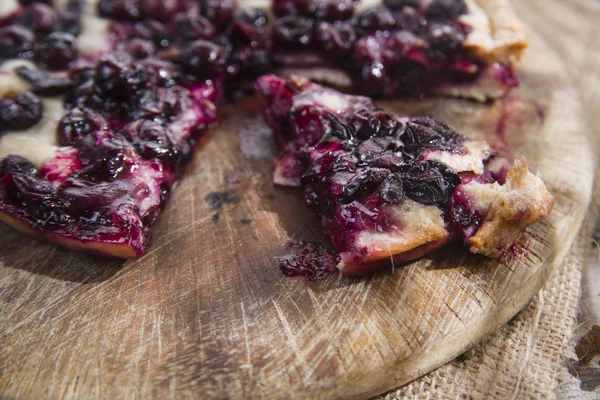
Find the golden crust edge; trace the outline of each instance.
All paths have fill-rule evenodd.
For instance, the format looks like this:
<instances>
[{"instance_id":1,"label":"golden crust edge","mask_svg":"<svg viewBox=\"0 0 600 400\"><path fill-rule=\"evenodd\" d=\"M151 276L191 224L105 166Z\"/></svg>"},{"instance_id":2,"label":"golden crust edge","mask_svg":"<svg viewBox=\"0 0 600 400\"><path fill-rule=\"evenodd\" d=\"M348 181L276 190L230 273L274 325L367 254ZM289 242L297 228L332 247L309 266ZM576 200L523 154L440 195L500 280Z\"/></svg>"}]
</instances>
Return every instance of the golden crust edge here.
<instances>
[{"instance_id":1,"label":"golden crust edge","mask_svg":"<svg viewBox=\"0 0 600 400\"><path fill-rule=\"evenodd\" d=\"M488 43L478 39L480 36L469 34L466 39L465 46L478 57L490 62L497 62L514 67L517 62L521 60L528 46L528 42L525 35L523 25L512 6L508 0L469 0L469 4L475 4L487 15L492 41Z\"/></svg>"}]
</instances>

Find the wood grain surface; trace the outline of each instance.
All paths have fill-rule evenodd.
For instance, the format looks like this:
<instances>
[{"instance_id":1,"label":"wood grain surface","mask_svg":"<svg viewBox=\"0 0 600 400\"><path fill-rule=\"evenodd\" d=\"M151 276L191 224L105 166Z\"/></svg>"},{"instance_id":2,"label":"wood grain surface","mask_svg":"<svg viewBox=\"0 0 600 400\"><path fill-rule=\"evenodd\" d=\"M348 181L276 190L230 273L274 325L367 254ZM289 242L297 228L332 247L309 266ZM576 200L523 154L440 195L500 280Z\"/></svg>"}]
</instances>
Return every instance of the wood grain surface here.
<instances>
[{"instance_id":1,"label":"wood grain surface","mask_svg":"<svg viewBox=\"0 0 600 400\"><path fill-rule=\"evenodd\" d=\"M318 218L304 206L299 191L276 188L270 183L271 140L260 117L230 106L222 112L221 123L199 147L197 157L153 231L153 238L146 257L124 263L77 254L29 239L2 226L0 232L0 398L364 398L408 382L462 353L514 316L539 289L552 267L561 260L577 232L589 202L594 172L593 133L586 127L577 95L560 60L539 37L532 35L532 46L520 71L523 86L502 102L484 105L458 100L383 103L385 107L401 113L434 114L468 136L484 138L527 156L533 170L539 170L557 201L553 213L525 233L517 245L517 257L490 260L447 247L424 259L369 278L343 278L335 274L318 283L284 277L279 272L277 258L285 254L287 240L324 240Z\"/></svg>"}]
</instances>

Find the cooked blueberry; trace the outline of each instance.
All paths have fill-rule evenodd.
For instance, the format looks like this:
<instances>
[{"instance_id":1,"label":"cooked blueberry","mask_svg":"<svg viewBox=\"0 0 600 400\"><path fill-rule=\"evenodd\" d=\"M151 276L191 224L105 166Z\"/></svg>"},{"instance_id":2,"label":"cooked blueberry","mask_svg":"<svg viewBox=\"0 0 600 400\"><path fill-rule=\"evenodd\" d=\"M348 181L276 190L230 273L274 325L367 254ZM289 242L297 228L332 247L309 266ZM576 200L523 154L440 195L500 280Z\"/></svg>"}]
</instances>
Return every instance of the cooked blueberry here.
<instances>
[{"instance_id":1,"label":"cooked blueberry","mask_svg":"<svg viewBox=\"0 0 600 400\"><path fill-rule=\"evenodd\" d=\"M45 68L51 70L60 70L65 69L78 57L78 50L75 38L74 36L68 33L60 32L56 32L51 34L34 47L35 59L36 63Z\"/></svg>"},{"instance_id":2,"label":"cooked blueberry","mask_svg":"<svg viewBox=\"0 0 600 400\"><path fill-rule=\"evenodd\" d=\"M209 20L219 27L224 27L231 19L237 8L237 0L201 0L201 14Z\"/></svg>"},{"instance_id":3,"label":"cooked blueberry","mask_svg":"<svg viewBox=\"0 0 600 400\"><path fill-rule=\"evenodd\" d=\"M0 59L4 58L7 59L19 57L24 58L29 58L32 54L31 50L33 49L35 38L34 34L29 29L15 25L10 25L0 29Z\"/></svg>"},{"instance_id":4,"label":"cooked blueberry","mask_svg":"<svg viewBox=\"0 0 600 400\"><path fill-rule=\"evenodd\" d=\"M18 67L15 71L19 76L29 82L32 86L32 91L35 93L48 96L54 96L63 93L73 87L71 80L65 76L53 76L38 70L30 69L26 67Z\"/></svg>"},{"instance_id":5,"label":"cooked blueberry","mask_svg":"<svg viewBox=\"0 0 600 400\"><path fill-rule=\"evenodd\" d=\"M467 7L464 0L432 0L427 6L425 13L428 18L447 19L451 20L467 12Z\"/></svg>"},{"instance_id":6,"label":"cooked blueberry","mask_svg":"<svg viewBox=\"0 0 600 400\"><path fill-rule=\"evenodd\" d=\"M323 0L319 1L311 0L275 0L273 3L273 10L275 14L279 16L294 15L301 15L308 18L314 18L318 20L324 20L331 21L348 19L352 17L354 10L354 5L352 0Z\"/></svg>"},{"instance_id":7,"label":"cooked blueberry","mask_svg":"<svg viewBox=\"0 0 600 400\"><path fill-rule=\"evenodd\" d=\"M164 48L168 46L169 42L167 38L167 34L165 26L161 22L153 20L143 20L145 21L137 22L134 26L134 33L136 37L147 40L151 40L157 48Z\"/></svg>"},{"instance_id":8,"label":"cooked blueberry","mask_svg":"<svg viewBox=\"0 0 600 400\"><path fill-rule=\"evenodd\" d=\"M425 28L427 24L426 20L414 9L403 9L393 13L396 23L396 28L399 29L411 32L416 34L421 32Z\"/></svg>"},{"instance_id":9,"label":"cooked blueberry","mask_svg":"<svg viewBox=\"0 0 600 400\"><path fill-rule=\"evenodd\" d=\"M46 34L52 31L56 18L54 10L46 4L38 3L34 3L23 10L17 18L15 23L26 27L38 34Z\"/></svg>"},{"instance_id":10,"label":"cooked blueberry","mask_svg":"<svg viewBox=\"0 0 600 400\"><path fill-rule=\"evenodd\" d=\"M148 84L148 72L134 64L128 55L121 53L110 53L99 61L94 74L94 82L93 87L94 93L101 102L105 110L122 114L137 103L143 94Z\"/></svg>"},{"instance_id":11,"label":"cooked blueberry","mask_svg":"<svg viewBox=\"0 0 600 400\"><path fill-rule=\"evenodd\" d=\"M23 157L16 155L9 155L0 161L0 178L2 178L9 173L17 173L25 175L36 176L38 175L38 171L30 161Z\"/></svg>"},{"instance_id":12,"label":"cooked blueberry","mask_svg":"<svg viewBox=\"0 0 600 400\"><path fill-rule=\"evenodd\" d=\"M127 139L131 141L140 155L146 159L158 159L171 164L176 163L179 153L170 139L166 128L159 124L148 120L140 120L127 125L123 128L121 132Z\"/></svg>"},{"instance_id":13,"label":"cooked blueberry","mask_svg":"<svg viewBox=\"0 0 600 400\"><path fill-rule=\"evenodd\" d=\"M46 203L52 203L54 191L50 183L39 177L35 176L17 173L13 173L12 178L12 183L13 187L9 194L14 201L20 201L26 206L42 206ZM30 210L34 212L38 210Z\"/></svg>"},{"instance_id":14,"label":"cooked blueberry","mask_svg":"<svg viewBox=\"0 0 600 400\"><path fill-rule=\"evenodd\" d=\"M427 40L429 44L429 56L436 61L445 61L453 59L462 47L465 38L462 32L461 32L453 25L441 23L430 23L428 29Z\"/></svg>"},{"instance_id":15,"label":"cooked blueberry","mask_svg":"<svg viewBox=\"0 0 600 400\"><path fill-rule=\"evenodd\" d=\"M42 117L43 111L43 107L41 102L37 96L30 92L24 92L12 98L0 98L0 126L0 130L26 130L39 122Z\"/></svg>"},{"instance_id":16,"label":"cooked blueberry","mask_svg":"<svg viewBox=\"0 0 600 400\"><path fill-rule=\"evenodd\" d=\"M123 51L131 56L136 59L143 59L151 56L156 53L156 47L152 41L138 38L134 38L122 43L117 47L119 51Z\"/></svg>"},{"instance_id":17,"label":"cooked blueberry","mask_svg":"<svg viewBox=\"0 0 600 400\"><path fill-rule=\"evenodd\" d=\"M91 110L87 109L74 108L65 114L62 118L57 128L57 140L59 145L64 146L72 146L77 145L82 138L94 132L107 129L108 125L105 119L100 115Z\"/></svg>"},{"instance_id":18,"label":"cooked blueberry","mask_svg":"<svg viewBox=\"0 0 600 400\"><path fill-rule=\"evenodd\" d=\"M461 182L460 178L455 171L445 165L435 161L428 160L407 168L404 174L404 187L407 197L417 202L428 205L435 204L441 205L448 202L453 191Z\"/></svg>"},{"instance_id":19,"label":"cooked blueberry","mask_svg":"<svg viewBox=\"0 0 600 400\"><path fill-rule=\"evenodd\" d=\"M144 16L151 19L164 21L170 19L172 15L178 12L180 5L178 0L141 0L140 3L140 10Z\"/></svg>"},{"instance_id":20,"label":"cooked blueberry","mask_svg":"<svg viewBox=\"0 0 600 400\"><path fill-rule=\"evenodd\" d=\"M53 4L53 0L19 0L19 3L24 6L27 6L36 3L43 3L48 5L52 5Z\"/></svg>"},{"instance_id":21,"label":"cooked blueberry","mask_svg":"<svg viewBox=\"0 0 600 400\"><path fill-rule=\"evenodd\" d=\"M160 124L164 125L171 121L173 117L177 116L182 110L180 102L179 91L162 88L157 88L155 95L146 97L139 105L136 109L132 110L130 117L135 120L138 119L148 119Z\"/></svg>"},{"instance_id":22,"label":"cooked blueberry","mask_svg":"<svg viewBox=\"0 0 600 400\"><path fill-rule=\"evenodd\" d=\"M362 108L353 113L353 114L349 124L360 139L367 139L373 137L394 137L402 125L390 114L382 110Z\"/></svg>"},{"instance_id":23,"label":"cooked blueberry","mask_svg":"<svg viewBox=\"0 0 600 400\"><path fill-rule=\"evenodd\" d=\"M337 23L320 22L315 26L314 39L317 48L326 54L336 57L343 57L351 53L357 37L353 25L347 22Z\"/></svg>"},{"instance_id":24,"label":"cooked blueberry","mask_svg":"<svg viewBox=\"0 0 600 400\"><path fill-rule=\"evenodd\" d=\"M342 189L339 200L341 202L346 204L371 193L380 186L389 173L389 171L382 169L363 169L354 176Z\"/></svg>"},{"instance_id":25,"label":"cooked blueberry","mask_svg":"<svg viewBox=\"0 0 600 400\"><path fill-rule=\"evenodd\" d=\"M394 28L396 22L393 15L389 9L383 6L379 6L375 7L372 7L365 10L358 16L357 28L365 32L388 31Z\"/></svg>"},{"instance_id":26,"label":"cooked blueberry","mask_svg":"<svg viewBox=\"0 0 600 400\"><path fill-rule=\"evenodd\" d=\"M140 0L100 0L98 4L98 13L103 17L118 20L128 20L133 21L141 19L142 15L140 8Z\"/></svg>"},{"instance_id":27,"label":"cooked blueberry","mask_svg":"<svg viewBox=\"0 0 600 400\"><path fill-rule=\"evenodd\" d=\"M216 33L215 27L207 18L197 15L181 14L175 17L172 36L174 41L183 42L189 42L200 39L210 40L214 38Z\"/></svg>"},{"instance_id":28,"label":"cooked blueberry","mask_svg":"<svg viewBox=\"0 0 600 400\"><path fill-rule=\"evenodd\" d=\"M266 30L268 21L267 15L264 10L256 8L247 9L241 10L235 13L230 29L231 31L229 35L233 42L242 45L251 45L259 40L264 34Z\"/></svg>"},{"instance_id":29,"label":"cooked blueberry","mask_svg":"<svg viewBox=\"0 0 600 400\"><path fill-rule=\"evenodd\" d=\"M312 39L313 22L311 20L297 16L286 16L277 20L274 25L274 39L276 43L287 48L296 47L306 47L311 43Z\"/></svg>"},{"instance_id":30,"label":"cooked blueberry","mask_svg":"<svg viewBox=\"0 0 600 400\"><path fill-rule=\"evenodd\" d=\"M384 5L390 9L393 10L400 10L405 7L407 7L420 8L423 2L423 0L384 0Z\"/></svg>"},{"instance_id":31,"label":"cooked blueberry","mask_svg":"<svg viewBox=\"0 0 600 400\"><path fill-rule=\"evenodd\" d=\"M137 162L137 158L134 149L124 138L120 137L99 140L95 134L91 134L84 137L80 143L79 158L84 167L80 173L85 178L96 182L101 181L114 181L120 174L129 172L129 168Z\"/></svg>"},{"instance_id":32,"label":"cooked blueberry","mask_svg":"<svg viewBox=\"0 0 600 400\"><path fill-rule=\"evenodd\" d=\"M178 63L182 71L190 76L199 79L208 79L216 77L224 71L225 60L223 47L217 45L211 42L203 40L197 40L185 47L182 51L178 59Z\"/></svg>"},{"instance_id":33,"label":"cooked blueberry","mask_svg":"<svg viewBox=\"0 0 600 400\"><path fill-rule=\"evenodd\" d=\"M400 170L404 163L404 158L402 154L402 147L398 141L392 137L375 137L361 142L355 152L361 164L379 168L385 168L394 171Z\"/></svg>"},{"instance_id":34,"label":"cooked blueberry","mask_svg":"<svg viewBox=\"0 0 600 400\"><path fill-rule=\"evenodd\" d=\"M326 129L323 135L322 141L329 140L332 136L341 140L341 141L349 143L353 141L355 133L353 129L349 126L345 124L333 113L328 113L327 120Z\"/></svg>"},{"instance_id":35,"label":"cooked blueberry","mask_svg":"<svg viewBox=\"0 0 600 400\"><path fill-rule=\"evenodd\" d=\"M379 192L380 198L384 201L388 203L394 204L398 204L402 203L405 197L403 182L401 175L397 174L389 174L379 188Z\"/></svg>"},{"instance_id":36,"label":"cooked blueberry","mask_svg":"<svg viewBox=\"0 0 600 400\"><path fill-rule=\"evenodd\" d=\"M81 33L81 27L80 14L76 12L66 9L62 9L57 12L54 30L58 32L65 32L77 36Z\"/></svg>"},{"instance_id":37,"label":"cooked blueberry","mask_svg":"<svg viewBox=\"0 0 600 400\"><path fill-rule=\"evenodd\" d=\"M442 122L430 117L419 117L413 119L406 123L406 127L401 137L408 151L412 153L419 153L428 149L435 149L447 151L459 151L463 149L462 145L464 138L457 134L450 128Z\"/></svg>"}]
</instances>

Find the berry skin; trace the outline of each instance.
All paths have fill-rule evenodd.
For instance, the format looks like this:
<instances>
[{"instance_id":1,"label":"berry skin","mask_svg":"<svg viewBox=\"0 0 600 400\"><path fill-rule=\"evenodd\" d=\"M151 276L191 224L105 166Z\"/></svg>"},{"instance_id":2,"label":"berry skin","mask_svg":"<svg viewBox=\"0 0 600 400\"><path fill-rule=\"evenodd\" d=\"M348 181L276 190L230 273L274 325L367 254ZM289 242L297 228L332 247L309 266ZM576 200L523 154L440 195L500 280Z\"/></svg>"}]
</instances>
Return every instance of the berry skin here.
<instances>
[{"instance_id":1,"label":"berry skin","mask_svg":"<svg viewBox=\"0 0 600 400\"><path fill-rule=\"evenodd\" d=\"M212 40L216 34L215 26L206 18L201 16L189 16L185 14L181 14L176 17L174 21L173 32L172 36L174 41L183 43L201 39L206 40Z\"/></svg>"},{"instance_id":2,"label":"berry skin","mask_svg":"<svg viewBox=\"0 0 600 400\"><path fill-rule=\"evenodd\" d=\"M283 46L290 48L299 48L306 47L311 44L313 37L313 23L311 20L301 17L291 15L286 17L280 18L275 22L274 29L274 39L277 44Z\"/></svg>"},{"instance_id":3,"label":"berry skin","mask_svg":"<svg viewBox=\"0 0 600 400\"><path fill-rule=\"evenodd\" d=\"M217 45L211 42L203 40L197 40L185 47L182 51L177 61L182 71L192 77L198 79L207 79L214 78L224 72L224 67L225 63L223 47Z\"/></svg>"},{"instance_id":4,"label":"berry skin","mask_svg":"<svg viewBox=\"0 0 600 400\"><path fill-rule=\"evenodd\" d=\"M17 18L15 22L16 24L24 26L28 28L37 34L46 34L52 31L56 20L56 15L53 9L47 5L40 3L34 3L26 8Z\"/></svg>"},{"instance_id":5,"label":"berry skin","mask_svg":"<svg viewBox=\"0 0 600 400\"><path fill-rule=\"evenodd\" d=\"M10 25L0 29L0 59L21 58L28 58L33 54L32 51L35 40L34 34L28 29L24 27L16 25Z\"/></svg>"},{"instance_id":6,"label":"berry skin","mask_svg":"<svg viewBox=\"0 0 600 400\"><path fill-rule=\"evenodd\" d=\"M326 54L336 57L344 57L351 53L357 38L356 32L351 24L346 22L333 24L326 22L320 22L315 26L314 41L317 48Z\"/></svg>"},{"instance_id":7,"label":"berry skin","mask_svg":"<svg viewBox=\"0 0 600 400\"><path fill-rule=\"evenodd\" d=\"M42 67L49 70L60 70L67 69L72 62L78 57L78 50L75 37L68 33L60 32L56 32L51 34L42 41L37 43L34 49L35 56L34 57L35 62Z\"/></svg>"},{"instance_id":8,"label":"berry skin","mask_svg":"<svg viewBox=\"0 0 600 400\"><path fill-rule=\"evenodd\" d=\"M43 105L37 96L30 92L24 92L13 98L0 98L0 130L24 130L28 129L36 124L41 120L43 112Z\"/></svg>"},{"instance_id":9,"label":"berry skin","mask_svg":"<svg viewBox=\"0 0 600 400\"><path fill-rule=\"evenodd\" d=\"M57 128L57 140L59 145L64 146L76 146L82 138L94 132L101 130L106 130L108 127L106 120L100 115L91 110L87 109L74 108L65 114L62 118Z\"/></svg>"}]
</instances>

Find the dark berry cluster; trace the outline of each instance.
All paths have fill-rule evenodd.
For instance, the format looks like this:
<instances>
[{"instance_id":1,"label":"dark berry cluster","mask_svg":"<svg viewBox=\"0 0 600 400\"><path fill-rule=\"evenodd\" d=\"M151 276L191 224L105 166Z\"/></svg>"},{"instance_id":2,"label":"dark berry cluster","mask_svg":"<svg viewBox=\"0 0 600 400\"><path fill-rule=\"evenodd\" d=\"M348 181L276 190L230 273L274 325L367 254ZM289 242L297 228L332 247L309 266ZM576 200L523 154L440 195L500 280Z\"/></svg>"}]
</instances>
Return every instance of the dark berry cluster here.
<instances>
[{"instance_id":1,"label":"dark berry cluster","mask_svg":"<svg viewBox=\"0 0 600 400\"><path fill-rule=\"evenodd\" d=\"M78 49L75 37L80 33L80 19L83 8L83 0L69 0L64 6L57 10L42 2L20 2L25 6L5 22L5 26L0 26L0 62L4 59L20 58L25 59L31 59L41 68L49 70L65 70L78 58Z\"/></svg>"},{"instance_id":2,"label":"dark berry cluster","mask_svg":"<svg viewBox=\"0 0 600 400\"><path fill-rule=\"evenodd\" d=\"M305 50L318 51L327 62L337 65L350 73L361 92L373 95L422 95L441 81L469 78L465 71L453 71L452 63L463 55L462 46L468 29L458 21L458 17L466 12L466 6L463 0L389 0L380 5L355 12L352 0L275 0L272 8L278 17L274 24L273 37L275 58L285 64L286 54Z\"/></svg>"}]
</instances>

